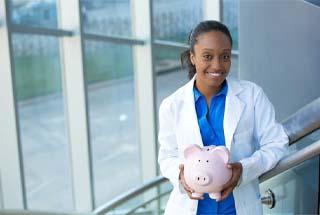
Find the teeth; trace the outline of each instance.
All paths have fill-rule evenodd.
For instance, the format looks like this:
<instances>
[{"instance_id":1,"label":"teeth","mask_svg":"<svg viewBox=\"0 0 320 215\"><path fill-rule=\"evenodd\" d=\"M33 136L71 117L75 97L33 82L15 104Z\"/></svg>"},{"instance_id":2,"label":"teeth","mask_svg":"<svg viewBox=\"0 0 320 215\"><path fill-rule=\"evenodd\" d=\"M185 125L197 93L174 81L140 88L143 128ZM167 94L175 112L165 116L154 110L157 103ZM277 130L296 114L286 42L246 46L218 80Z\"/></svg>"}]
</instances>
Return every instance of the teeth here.
<instances>
[{"instance_id":1,"label":"teeth","mask_svg":"<svg viewBox=\"0 0 320 215\"><path fill-rule=\"evenodd\" d=\"M223 74L221 73L209 73L209 75L216 77L221 76Z\"/></svg>"}]
</instances>

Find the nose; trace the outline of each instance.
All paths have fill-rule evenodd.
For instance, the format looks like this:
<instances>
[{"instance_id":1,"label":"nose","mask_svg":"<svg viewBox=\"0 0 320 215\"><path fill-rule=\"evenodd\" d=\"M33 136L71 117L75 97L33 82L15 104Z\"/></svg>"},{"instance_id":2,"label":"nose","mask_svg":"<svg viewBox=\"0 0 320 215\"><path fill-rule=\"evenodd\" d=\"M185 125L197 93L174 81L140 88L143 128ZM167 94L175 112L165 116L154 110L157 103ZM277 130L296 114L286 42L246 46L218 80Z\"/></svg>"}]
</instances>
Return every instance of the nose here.
<instances>
[{"instance_id":1,"label":"nose","mask_svg":"<svg viewBox=\"0 0 320 215\"><path fill-rule=\"evenodd\" d=\"M194 180L198 185L204 186L208 184L209 184L210 180L210 179L209 175L208 175L204 173L198 173L200 174L196 174Z\"/></svg>"},{"instance_id":2,"label":"nose","mask_svg":"<svg viewBox=\"0 0 320 215\"><path fill-rule=\"evenodd\" d=\"M222 70L224 68L222 60L218 57L216 57L211 61L211 65L210 65L213 70L216 71Z\"/></svg>"}]
</instances>

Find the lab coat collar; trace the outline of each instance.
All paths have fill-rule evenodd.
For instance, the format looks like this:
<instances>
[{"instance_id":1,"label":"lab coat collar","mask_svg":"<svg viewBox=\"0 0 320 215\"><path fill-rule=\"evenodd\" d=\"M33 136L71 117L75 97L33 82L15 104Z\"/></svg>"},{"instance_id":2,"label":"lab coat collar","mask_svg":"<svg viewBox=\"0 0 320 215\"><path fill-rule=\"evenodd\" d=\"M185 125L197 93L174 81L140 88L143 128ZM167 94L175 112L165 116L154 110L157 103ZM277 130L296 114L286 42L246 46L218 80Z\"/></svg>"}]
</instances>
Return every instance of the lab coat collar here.
<instances>
[{"instance_id":1,"label":"lab coat collar","mask_svg":"<svg viewBox=\"0 0 320 215\"><path fill-rule=\"evenodd\" d=\"M240 82L235 80L231 78L228 78L227 80L229 88L228 87L228 92L226 98L225 108L224 121L224 127L225 141L226 147L230 149L234 134L240 119L243 111L245 107L245 103L239 98L239 94L243 91L244 88L240 85Z\"/></svg>"},{"instance_id":2,"label":"lab coat collar","mask_svg":"<svg viewBox=\"0 0 320 215\"><path fill-rule=\"evenodd\" d=\"M240 84L240 83L232 78L227 78L228 90L226 98L225 108L224 121L224 127L225 139L226 147L230 149L233 136L245 106L245 104L238 98L238 94L244 89ZM194 82L196 78L196 75L186 84L184 93L186 94L179 99L185 100L183 101L188 104L188 108L186 110L189 114L192 113L191 116L189 115L190 122L189 126L197 129L191 130L193 134L192 136L197 140L196 142L201 146L202 144L200 130L198 126L194 102L194 97L193 92Z\"/></svg>"}]
</instances>

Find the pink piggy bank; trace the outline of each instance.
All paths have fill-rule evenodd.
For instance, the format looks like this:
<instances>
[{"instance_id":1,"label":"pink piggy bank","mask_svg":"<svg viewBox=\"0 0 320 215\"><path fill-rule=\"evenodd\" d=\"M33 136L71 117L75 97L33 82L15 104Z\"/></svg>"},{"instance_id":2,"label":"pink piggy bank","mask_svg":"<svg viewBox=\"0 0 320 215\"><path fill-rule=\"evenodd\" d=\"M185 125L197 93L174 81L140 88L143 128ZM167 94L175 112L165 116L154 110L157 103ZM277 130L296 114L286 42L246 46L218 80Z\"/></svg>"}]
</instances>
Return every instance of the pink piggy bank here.
<instances>
[{"instance_id":1,"label":"pink piggy bank","mask_svg":"<svg viewBox=\"0 0 320 215\"><path fill-rule=\"evenodd\" d=\"M185 180L189 187L196 191L191 195L194 197L201 197L205 193L209 193L210 198L215 199L219 198L221 195L222 186L230 180L232 176L232 170L227 168L227 164L229 161L229 152L227 148L223 146L207 146L202 148L197 145L192 145L185 149L184 153L185 159L184 170L184 174Z\"/></svg>"}]
</instances>

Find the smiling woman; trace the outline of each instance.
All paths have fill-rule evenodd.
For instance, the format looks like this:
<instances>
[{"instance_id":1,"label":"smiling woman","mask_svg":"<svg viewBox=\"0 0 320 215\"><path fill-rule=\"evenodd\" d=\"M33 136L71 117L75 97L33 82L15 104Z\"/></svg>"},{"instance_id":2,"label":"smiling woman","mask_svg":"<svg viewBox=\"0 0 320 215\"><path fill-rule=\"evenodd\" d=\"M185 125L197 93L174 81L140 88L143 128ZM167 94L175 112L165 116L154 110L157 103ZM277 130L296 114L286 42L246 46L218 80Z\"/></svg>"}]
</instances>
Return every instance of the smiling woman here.
<instances>
[{"instance_id":1,"label":"smiling woman","mask_svg":"<svg viewBox=\"0 0 320 215\"><path fill-rule=\"evenodd\" d=\"M174 188L167 204L165 214L169 215L178 214L224 214L255 215L262 214L262 207L259 197L259 184L258 177L263 173L271 169L286 154L288 139L281 125L274 120L274 108L260 87L251 82L227 78L231 65L232 38L227 27L218 21L202 21L191 32L189 36L189 48L181 54L181 61L188 69L190 81L167 98L163 100L159 112L159 163L162 174L172 182ZM226 165L232 172L232 177L222 188L221 197L215 200L210 198L208 194L194 197L194 190L185 182L183 158L184 150L194 143L201 147L214 145L219 146L225 146L230 150L231 162ZM217 173L212 170L213 177ZM245 135L241 134L246 129Z\"/></svg>"},{"instance_id":2,"label":"smiling woman","mask_svg":"<svg viewBox=\"0 0 320 215\"><path fill-rule=\"evenodd\" d=\"M230 55L231 57L231 45L230 41L227 36L223 33L216 31L212 31L199 36L198 42L194 47L194 51L190 53L190 58L192 65L194 65L196 69L198 78L195 85L197 89L205 95L208 99L220 91L223 82L228 75L231 64Z\"/></svg>"}]
</instances>

